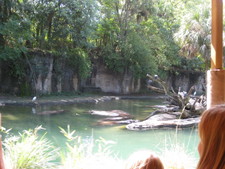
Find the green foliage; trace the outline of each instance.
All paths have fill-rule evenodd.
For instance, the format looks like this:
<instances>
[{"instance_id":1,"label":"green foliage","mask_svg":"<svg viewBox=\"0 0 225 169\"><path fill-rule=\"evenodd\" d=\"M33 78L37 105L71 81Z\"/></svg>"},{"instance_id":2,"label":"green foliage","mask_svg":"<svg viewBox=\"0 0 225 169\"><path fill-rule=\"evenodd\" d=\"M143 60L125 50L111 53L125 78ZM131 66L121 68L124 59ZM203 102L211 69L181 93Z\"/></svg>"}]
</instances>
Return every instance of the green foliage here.
<instances>
[{"instance_id":1,"label":"green foliage","mask_svg":"<svg viewBox=\"0 0 225 169\"><path fill-rule=\"evenodd\" d=\"M118 0L112 1L103 0L101 3L103 12L107 13L101 21L96 32L96 43L101 49L101 53L97 56L103 58L104 62L108 68L116 72L124 73L125 72L132 72L134 76L139 77L145 76L147 72L156 70L155 61L154 57L152 52L146 44L146 39L137 32L136 29L138 26L135 22L135 14L129 15L130 10L138 11L135 9L140 7L140 5L135 7L135 5L139 3L126 1L125 4ZM118 11L121 10L121 13Z\"/></svg>"},{"instance_id":2,"label":"green foliage","mask_svg":"<svg viewBox=\"0 0 225 169\"><path fill-rule=\"evenodd\" d=\"M147 37L146 42L153 53L153 55L155 58L157 64L160 69L168 70L171 65L177 64L177 63L179 59L178 53L177 53L179 49L178 47L173 40L172 36L173 36L172 32L169 26L168 25L164 25L163 21L158 20L158 17L154 17L152 18L151 18L146 21L142 22L141 26L145 31L143 36Z\"/></svg>"},{"instance_id":3,"label":"green foliage","mask_svg":"<svg viewBox=\"0 0 225 169\"><path fill-rule=\"evenodd\" d=\"M158 70L169 70L174 65L179 65L181 58L179 55L179 51L180 47L175 43L173 36L174 33L179 26L176 21L176 8L166 1L159 0L159 1L131 1L123 3L120 1L109 1L101 1L103 8L107 13L102 19L101 23L98 27L97 32L96 44L102 48L102 52L99 53L100 58L101 56L109 69L120 72L132 71L136 77L140 77L145 76L146 72L158 72ZM178 2L172 1L173 5ZM143 17L142 20L138 18Z\"/></svg>"},{"instance_id":4,"label":"green foliage","mask_svg":"<svg viewBox=\"0 0 225 169\"><path fill-rule=\"evenodd\" d=\"M27 49L25 45L26 41L30 40L31 38L29 28L30 30L30 24L29 20L26 19L28 18L24 18L16 13L18 11L11 9L14 7L16 10L16 2L9 1L8 4L4 4L6 8L10 11L11 11L4 20L4 22L0 22L0 35L2 35L4 43L0 44L0 61L3 61L9 65L10 65L10 74L14 77L18 78L18 82L19 81L23 78L25 74L24 67L24 61L22 58L22 54L27 52Z\"/></svg>"},{"instance_id":5,"label":"green foliage","mask_svg":"<svg viewBox=\"0 0 225 169\"><path fill-rule=\"evenodd\" d=\"M184 15L183 13L184 16L180 19L181 25L178 30L175 34L174 36L177 42L180 46L181 47L180 54L181 55L190 58L196 57L200 57L204 59L205 65L205 69L208 69L210 64L210 54L211 32L211 24L210 9L210 5L207 1L203 1L199 2L200 1L193 2L195 1L191 1L186 5L195 5L196 8L186 8Z\"/></svg>"},{"instance_id":6,"label":"green foliage","mask_svg":"<svg viewBox=\"0 0 225 169\"><path fill-rule=\"evenodd\" d=\"M52 162L56 160L56 153L59 149L55 149L52 145L44 136L40 137L39 137L37 133L43 127L39 126L41 127L38 127L33 130L27 130L22 133L21 133L19 137L15 136L8 137L4 142L3 145L5 149L5 157L6 161L5 161L7 168L20 169L29 169L33 168L38 169L45 169L52 168L52 169L56 168L56 165Z\"/></svg>"},{"instance_id":7,"label":"green foliage","mask_svg":"<svg viewBox=\"0 0 225 169\"><path fill-rule=\"evenodd\" d=\"M93 29L92 28L96 22L95 18L97 14L96 10L98 9L97 2L96 0L71 0L63 1L53 0L51 1L25 1L21 4L23 7L23 14L29 18L32 25L31 29L33 37L36 41L32 41L34 47L59 51L63 50L64 51L74 47L88 47L89 45L87 40L91 33Z\"/></svg>"},{"instance_id":8,"label":"green foliage","mask_svg":"<svg viewBox=\"0 0 225 169\"><path fill-rule=\"evenodd\" d=\"M129 67L133 73L135 75L138 77L142 77L146 75L149 72L153 72L157 70L156 63L153 53L146 44L146 41L143 40L143 37L138 36L138 35L134 33L130 35L127 40L127 45L125 46L124 51L123 53L126 54L126 57L128 61Z\"/></svg>"},{"instance_id":9,"label":"green foliage","mask_svg":"<svg viewBox=\"0 0 225 169\"><path fill-rule=\"evenodd\" d=\"M84 139L77 135L75 130L70 131L70 126L67 126L67 130L64 129L60 127L61 133L67 138L67 142L66 143L67 149L65 153L61 152L61 159L62 167L60 168L75 168L80 169L93 168L97 168L101 166L105 161L106 159L111 160L110 165L112 164L112 160L114 160L115 159L109 157L112 155L111 146L115 142L105 140L104 138L100 138L96 140L95 141L92 137L90 140ZM113 168L112 166L109 168ZM101 159L100 161L98 160Z\"/></svg>"},{"instance_id":10,"label":"green foliage","mask_svg":"<svg viewBox=\"0 0 225 169\"><path fill-rule=\"evenodd\" d=\"M175 67L180 65L183 56L190 58L196 57L200 60L204 59L205 67L209 66L210 42L210 9L209 0L172 0L168 1L162 0L139 0L133 1L111 0L71 0L61 1L55 0L37 1L19 0L21 1L9 0L0 3L0 60L13 62L12 71L15 77L23 78L24 73L23 66L20 65L20 59L25 60L23 56L27 52L27 48L37 48L59 54L62 60L68 59L71 64L79 75L79 78L85 78L89 75L91 67L90 56L90 51L94 48L100 51L94 56L102 59L108 68L116 72L127 73L133 73L135 77L143 77L146 73L171 70ZM198 63L198 69L202 69L202 63ZM192 62L190 64L190 68L192 68Z\"/></svg>"},{"instance_id":11,"label":"green foliage","mask_svg":"<svg viewBox=\"0 0 225 169\"><path fill-rule=\"evenodd\" d=\"M197 71L195 72L200 71L202 71L202 73L205 69L205 64L203 59L199 57L197 57L195 58L190 59L184 58L180 58L180 62L179 66L177 63L177 65L173 65L173 69L170 71L174 71L178 73L183 70L184 71L192 72Z\"/></svg>"},{"instance_id":12,"label":"green foliage","mask_svg":"<svg viewBox=\"0 0 225 169\"><path fill-rule=\"evenodd\" d=\"M3 143L4 151L4 161L7 169L52 169L59 169L63 168L70 169L74 168L79 169L109 168L116 169L123 166L120 160L113 157L113 153L111 150L111 146L116 143L100 137L99 139L94 140L92 136L90 139L84 139L77 135L76 130L71 130L69 125L67 130L60 128L61 132L66 138L66 149L60 151L54 147L50 141L45 138L45 134L41 135L40 136L38 132L44 128L40 126L32 130L30 129L24 131L17 136L11 135L10 130L7 130L1 126L0 131L6 135ZM57 162L59 158L60 158L60 162ZM112 163L114 166L113 168Z\"/></svg>"},{"instance_id":13,"label":"green foliage","mask_svg":"<svg viewBox=\"0 0 225 169\"><path fill-rule=\"evenodd\" d=\"M89 76L91 70L91 66L90 57L89 59L88 55L85 50L83 50L80 48L74 48L76 49L71 49L68 54L69 64L75 69L78 74L80 78L85 78Z\"/></svg>"},{"instance_id":14,"label":"green foliage","mask_svg":"<svg viewBox=\"0 0 225 169\"><path fill-rule=\"evenodd\" d=\"M108 45L103 51L103 57L105 62L109 69L122 73L126 71L132 72L136 77L140 77L145 76L148 72L156 70L156 67L154 58L151 52L148 47L141 38L141 37L134 33L130 33L132 34L129 34L126 41L122 43L118 43L115 47Z\"/></svg>"},{"instance_id":15,"label":"green foliage","mask_svg":"<svg viewBox=\"0 0 225 169\"><path fill-rule=\"evenodd\" d=\"M19 58L21 56L21 52L20 49L16 48L5 47L4 49L0 50L0 59L5 61L9 60L13 60Z\"/></svg>"},{"instance_id":16,"label":"green foliage","mask_svg":"<svg viewBox=\"0 0 225 169\"><path fill-rule=\"evenodd\" d=\"M31 96L32 92L31 94L31 85L26 81L24 81L20 83L19 88L19 93L18 94L22 96Z\"/></svg>"},{"instance_id":17,"label":"green foliage","mask_svg":"<svg viewBox=\"0 0 225 169\"><path fill-rule=\"evenodd\" d=\"M117 22L116 22L114 18L108 18L104 19L100 24L99 23L97 29L95 34L97 35L95 36L97 44L96 45L100 46L104 46L108 44L109 43L111 43L111 46L115 41L116 43L117 37L118 32L119 34L119 29L120 29Z\"/></svg>"},{"instance_id":18,"label":"green foliage","mask_svg":"<svg viewBox=\"0 0 225 169\"><path fill-rule=\"evenodd\" d=\"M13 16L5 23L1 23L0 26L0 34L2 34L5 40L5 46L0 46L0 59L5 60L12 59L16 59L20 57L21 57L21 53L24 52L24 54L27 50L25 46L25 42L31 38L29 34L29 28L30 26L28 21L19 19L20 18L14 17Z\"/></svg>"}]
</instances>

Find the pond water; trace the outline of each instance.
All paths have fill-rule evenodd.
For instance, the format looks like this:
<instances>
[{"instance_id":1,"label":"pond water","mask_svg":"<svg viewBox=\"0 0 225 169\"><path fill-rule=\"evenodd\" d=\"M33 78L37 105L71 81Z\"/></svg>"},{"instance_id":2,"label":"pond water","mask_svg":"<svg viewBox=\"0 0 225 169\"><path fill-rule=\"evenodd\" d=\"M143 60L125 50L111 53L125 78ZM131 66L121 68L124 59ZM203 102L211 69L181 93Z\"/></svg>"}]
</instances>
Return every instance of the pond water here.
<instances>
[{"instance_id":1,"label":"pond water","mask_svg":"<svg viewBox=\"0 0 225 169\"><path fill-rule=\"evenodd\" d=\"M14 133L18 133L25 129L34 128L41 125L46 129L48 138L53 141L56 146L61 147L63 146L65 141L64 137L60 132L59 126L66 129L68 124L72 130L76 130L77 134L85 138L90 138L91 136L95 139L102 137L107 140L110 140L116 143L112 147L113 152L117 154L119 158L125 159L134 151L146 149L150 149L159 153L171 146L178 145L184 148L186 152L188 152L198 159L197 146L199 141L196 128L182 130L168 129L159 129L143 131L127 131L123 125L109 126L98 126L96 122L102 118L88 114L88 110L111 110L120 109L133 115L135 119L143 120L154 110L150 106L152 105L163 104L163 100L153 99L142 99L137 100L131 99L133 100L116 100L96 103L84 103L62 106L61 105L55 106L38 106L35 108L23 106L10 106L0 107L0 113L2 113L2 126L8 129L12 127ZM55 110L57 109L62 109L66 111L62 114L50 115L38 115L33 112L37 112L47 110Z\"/></svg>"}]
</instances>

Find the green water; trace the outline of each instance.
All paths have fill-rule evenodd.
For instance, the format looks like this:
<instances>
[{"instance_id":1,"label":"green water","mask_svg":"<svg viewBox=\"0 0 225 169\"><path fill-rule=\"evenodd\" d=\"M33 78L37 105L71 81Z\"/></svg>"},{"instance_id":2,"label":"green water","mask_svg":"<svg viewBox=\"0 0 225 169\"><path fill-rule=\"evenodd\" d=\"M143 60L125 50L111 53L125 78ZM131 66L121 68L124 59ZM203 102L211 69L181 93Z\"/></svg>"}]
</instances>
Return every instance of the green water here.
<instances>
[{"instance_id":1,"label":"green water","mask_svg":"<svg viewBox=\"0 0 225 169\"><path fill-rule=\"evenodd\" d=\"M149 106L159 104L163 104L163 100L147 99L149 100L118 100L96 103L84 103L62 106L46 106L42 107L38 106L35 108L36 112L47 110L51 110L62 109L66 111L62 114L41 116L34 113L34 108L32 111L32 107L22 107L14 106L0 107L0 113L2 113L2 125L6 128L12 128L14 133L18 133L25 129L34 128L40 125L46 129L47 133L47 137L53 141L55 145L62 148L65 140L58 127L67 128L67 125L70 125L71 129L75 129L80 136L85 139L92 137L95 139L102 137L107 140L111 140L116 143L112 146L112 150L121 158L126 158L133 152L138 151L136 150L150 149L159 153L172 145L179 145L195 157L198 157L197 148L198 141L199 141L196 129L194 128L176 131L175 129L166 129L142 131L127 131L124 126L120 125L112 126L100 126L96 123L102 118L88 114L88 110L110 110L119 109L128 112L133 115L135 119L141 120L147 117L153 109Z\"/></svg>"}]
</instances>

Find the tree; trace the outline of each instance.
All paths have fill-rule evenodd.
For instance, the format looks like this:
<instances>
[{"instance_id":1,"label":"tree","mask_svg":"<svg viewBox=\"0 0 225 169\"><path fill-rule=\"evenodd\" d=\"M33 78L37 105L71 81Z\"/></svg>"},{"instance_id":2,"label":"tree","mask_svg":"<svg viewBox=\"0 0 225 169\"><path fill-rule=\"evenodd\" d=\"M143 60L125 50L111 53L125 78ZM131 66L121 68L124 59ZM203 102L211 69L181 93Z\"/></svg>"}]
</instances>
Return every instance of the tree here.
<instances>
[{"instance_id":1,"label":"tree","mask_svg":"<svg viewBox=\"0 0 225 169\"><path fill-rule=\"evenodd\" d=\"M180 46L181 47L180 54L185 57L190 58L196 57L203 58L205 63L205 69L208 69L210 65L210 50L211 30L211 26L210 7L210 3L207 1L203 1L199 2L195 2L199 4L195 5L196 8L190 8L186 9L186 11L184 15L181 19L181 25L175 35L175 38Z\"/></svg>"},{"instance_id":2,"label":"tree","mask_svg":"<svg viewBox=\"0 0 225 169\"><path fill-rule=\"evenodd\" d=\"M0 14L1 12L0 34L0 58L6 60L13 59L12 63L15 65L20 63L19 60L22 59L28 60L26 53L28 49L38 48L42 50L45 50L65 58L69 55L77 61L81 61L81 64L77 63L76 65L82 65L83 63L83 57L89 63L88 58L83 56L82 52L76 52L73 57L71 54L71 49L78 49L74 51L83 51L84 53L88 53L91 47L91 43L88 41L91 35L97 18L97 0L64 0L60 1L56 0L36 0L32 1L26 0L17 1L13 0L5 0L1 1ZM81 66L79 66L80 77L86 77L85 72L90 73L87 71L82 71ZM19 71L17 70L13 72L21 72L20 75L23 75L22 69ZM12 66L18 68L23 66ZM80 57L80 60L75 58Z\"/></svg>"},{"instance_id":3,"label":"tree","mask_svg":"<svg viewBox=\"0 0 225 169\"><path fill-rule=\"evenodd\" d=\"M154 1L135 1L125 0L126 1L113 0L115 1L101 0L102 10L105 14L101 19L96 34L96 44L101 48L102 52L100 52L99 56L102 57L106 64L110 69L119 71L120 72L124 72L131 71L139 77L146 74L148 72L152 72L157 71L157 66L162 68L164 63L169 63L165 60L169 58L174 58L178 55L176 54L177 48L173 41L174 47L166 47L172 42L171 38L172 34L171 30L172 26L164 26L163 22L164 20L158 21L159 17L156 15L158 14L154 8L157 8Z\"/></svg>"}]
</instances>

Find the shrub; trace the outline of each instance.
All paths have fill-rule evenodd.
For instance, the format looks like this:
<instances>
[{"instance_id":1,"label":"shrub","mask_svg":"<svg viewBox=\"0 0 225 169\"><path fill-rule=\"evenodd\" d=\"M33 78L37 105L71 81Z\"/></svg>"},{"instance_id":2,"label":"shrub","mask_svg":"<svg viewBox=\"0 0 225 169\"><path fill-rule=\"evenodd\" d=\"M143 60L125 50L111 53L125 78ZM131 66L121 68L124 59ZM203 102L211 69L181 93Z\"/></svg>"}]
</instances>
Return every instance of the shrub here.
<instances>
[{"instance_id":1,"label":"shrub","mask_svg":"<svg viewBox=\"0 0 225 169\"><path fill-rule=\"evenodd\" d=\"M83 139L79 136L75 136L76 130L70 131L70 127L68 125L67 131L61 128L60 127L61 131L67 139L66 144L67 147L66 152L62 152L61 155L61 160L62 166L59 168L66 169L103 169L107 168L114 169L118 169L122 167L122 161L116 158L111 150L111 146L115 143L112 141L108 141L103 138L98 138L100 139L94 140L92 136L90 139Z\"/></svg>"},{"instance_id":2,"label":"shrub","mask_svg":"<svg viewBox=\"0 0 225 169\"><path fill-rule=\"evenodd\" d=\"M50 141L48 141L45 137L45 135L39 136L38 136L37 132L43 128L40 126L32 130L26 130L19 134L19 136L13 136L7 137L3 143L3 145L5 149L5 164L7 169L55 169L57 164L53 161L55 161L57 157L57 153L58 149L55 149Z\"/></svg>"}]
</instances>

